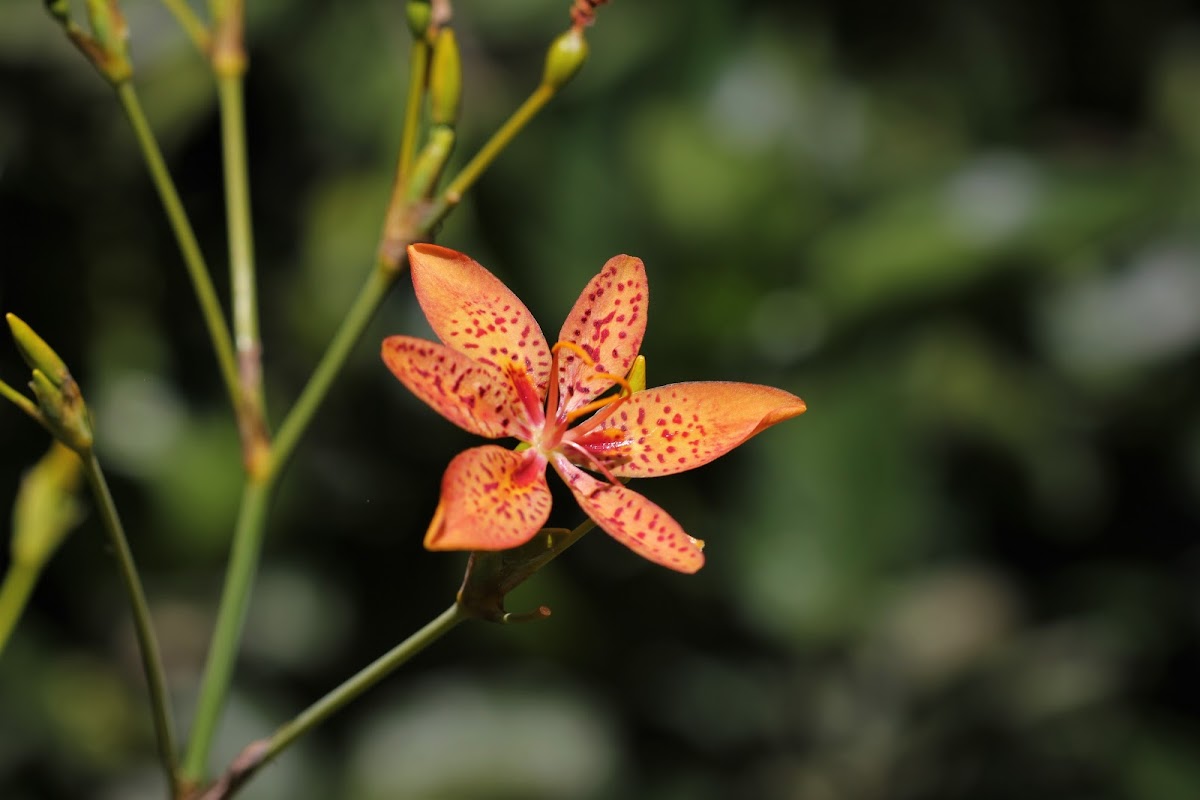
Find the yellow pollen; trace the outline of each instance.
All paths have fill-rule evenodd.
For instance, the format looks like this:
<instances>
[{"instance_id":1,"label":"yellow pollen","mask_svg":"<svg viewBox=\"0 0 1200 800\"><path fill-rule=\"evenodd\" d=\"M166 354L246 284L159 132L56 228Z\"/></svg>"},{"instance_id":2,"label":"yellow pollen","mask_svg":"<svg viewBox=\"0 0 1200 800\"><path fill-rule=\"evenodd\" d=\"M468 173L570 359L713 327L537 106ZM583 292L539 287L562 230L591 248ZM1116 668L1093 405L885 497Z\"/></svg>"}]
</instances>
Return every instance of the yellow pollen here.
<instances>
[{"instance_id":1,"label":"yellow pollen","mask_svg":"<svg viewBox=\"0 0 1200 800\"><path fill-rule=\"evenodd\" d=\"M598 409L606 406L614 402L628 397L632 394L632 390L628 382L624 377L605 372L595 372L587 380L607 379L617 384L620 388L619 394L596 400L567 414L567 421L571 422ZM556 353L561 348L566 348L577 354L588 367L595 367L595 362L586 351L578 344L567 341L559 341L552 348L552 353Z\"/></svg>"}]
</instances>

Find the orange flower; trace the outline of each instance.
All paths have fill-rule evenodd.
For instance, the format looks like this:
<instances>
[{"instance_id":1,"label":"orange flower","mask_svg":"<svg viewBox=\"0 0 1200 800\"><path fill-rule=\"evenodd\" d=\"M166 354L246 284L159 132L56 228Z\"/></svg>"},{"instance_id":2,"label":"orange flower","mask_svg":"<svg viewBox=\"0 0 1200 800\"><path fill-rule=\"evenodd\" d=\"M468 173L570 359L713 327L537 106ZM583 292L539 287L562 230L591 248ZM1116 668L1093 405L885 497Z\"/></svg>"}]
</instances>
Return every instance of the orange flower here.
<instances>
[{"instance_id":1,"label":"orange flower","mask_svg":"<svg viewBox=\"0 0 1200 800\"><path fill-rule=\"evenodd\" d=\"M631 393L624 378L639 352L645 331L648 289L642 260L624 255L611 258L583 290L552 348L524 304L497 278L465 254L430 244L417 244L407 249L417 299L441 344L406 336L388 336L381 347L384 363L407 388L450 421L472 433L492 439L515 437L529 446L516 451L493 445L472 448L454 457L443 477L440 500L424 541L430 550L503 550L526 543L542 528L550 512L551 495L545 480L546 464L552 464L588 515L605 531L647 559L680 572L694 573L704 564L703 542L689 536L663 509L619 483L618 478L651 477L686 471L714 460L769 426L803 413L805 402L788 392L766 386L725 382L680 383ZM616 384L620 392L601 397Z\"/></svg>"}]
</instances>

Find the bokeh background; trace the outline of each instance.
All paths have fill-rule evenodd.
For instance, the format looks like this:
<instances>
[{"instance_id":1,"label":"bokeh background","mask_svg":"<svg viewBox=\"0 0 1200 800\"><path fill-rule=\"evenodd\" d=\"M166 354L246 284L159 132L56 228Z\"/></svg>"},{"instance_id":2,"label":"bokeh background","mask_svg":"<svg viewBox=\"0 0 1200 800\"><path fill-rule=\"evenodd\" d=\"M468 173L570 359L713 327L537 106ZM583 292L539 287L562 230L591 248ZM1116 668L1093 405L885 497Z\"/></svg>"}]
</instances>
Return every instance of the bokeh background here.
<instances>
[{"instance_id":1,"label":"bokeh background","mask_svg":"<svg viewBox=\"0 0 1200 800\"><path fill-rule=\"evenodd\" d=\"M602 9L585 71L504 155L440 232L439 242L469 252L513 286L552 335L587 279L618 251L646 259L653 300L645 349L652 381L747 379L800 393L811 409L700 472L637 485L708 543L709 565L692 578L652 566L596 532L522 588L509 607L552 606L551 620L523 627L465 625L286 754L244 791L245 798L648 798L1188 800L1200 796L1200 505L1200 16L1185 3L879 2L616 2ZM30 321L70 362L96 415L100 449L147 582L182 719L186 722L213 619L241 479L234 428L178 254L117 103L33 0L0 4L0 306ZM279 496L216 759L223 762L438 613L453 599L465 558L420 548L445 463L474 441L405 394L376 357L383 335L426 330L404 281L371 327L300 450ZM250 2L249 144L271 416L281 418L371 264L399 139L408 43L401 3ZM94 513L60 550L0 664L0 794L8 800L163 796L126 607ZM128 0L137 82L223 293L227 284L215 94L205 68L157 2ZM470 154L536 83L546 42L566 25L567 0L459 0L455 6L467 81L460 153ZM0 506L7 515L20 473L46 449L47 437L11 407L0 409ZM26 374L11 345L0 346L0 376L19 386ZM563 497L550 522L571 527L582 514Z\"/></svg>"}]
</instances>

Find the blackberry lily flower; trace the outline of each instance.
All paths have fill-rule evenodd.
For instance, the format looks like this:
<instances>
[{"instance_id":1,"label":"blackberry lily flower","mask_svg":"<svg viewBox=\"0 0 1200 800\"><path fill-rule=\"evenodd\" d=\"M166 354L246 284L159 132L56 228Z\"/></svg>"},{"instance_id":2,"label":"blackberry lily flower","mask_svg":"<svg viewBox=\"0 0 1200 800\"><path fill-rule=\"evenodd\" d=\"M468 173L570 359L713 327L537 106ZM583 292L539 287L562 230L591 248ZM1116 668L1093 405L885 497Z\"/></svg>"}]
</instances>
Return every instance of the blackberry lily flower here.
<instances>
[{"instance_id":1,"label":"blackberry lily flower","mask_svg":"<svg viewBox=\"0 0 1200 800\"><path fill-rule=\"evenodd\" d=\"M548 463L560 474L585 512L607 533L649 560L680 572L694 573L704 564L703 542L690 536L660 507L620 483L619 478L657 477L693 469L717 458L769 426L805 412L805 402L786 391L760 385L726 382L681 383L633 392L623 377L635 361L645 332L648 289L642 260L625 255L613 256L585 288L560 331L558 343L550 347L528 309L500 280L463 253L430 244L417 244L407 249L416 297L441 344L407 336L391 336L382 341L382 359L395 376L422 401L465 430L490 439L515 437L529 446L512 450L491 444L472 448L453 458L443 477L440 500L424 541L430 550L504 550L528 542L546 523L552 502L545 476ZM615 385L619 392L604 396Z\"/></svg>"}]
</instances>

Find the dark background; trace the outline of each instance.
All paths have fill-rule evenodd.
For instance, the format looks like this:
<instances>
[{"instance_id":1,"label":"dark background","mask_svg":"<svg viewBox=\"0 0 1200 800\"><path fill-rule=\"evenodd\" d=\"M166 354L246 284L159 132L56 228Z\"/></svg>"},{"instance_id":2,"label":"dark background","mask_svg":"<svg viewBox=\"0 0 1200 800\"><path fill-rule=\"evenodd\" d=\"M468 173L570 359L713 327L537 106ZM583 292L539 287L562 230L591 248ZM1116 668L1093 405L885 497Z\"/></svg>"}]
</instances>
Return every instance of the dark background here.
<instances>
[{"instance_id":1,"label":"dark background","mask_svg":"<svg viewBox=\"0 0 1200 800\"><path fill-rule=\"evenodd\" d=\"M694 577L652 566L596 532L518 592L511 607L552 606L552 619L529 627L464 626L283 756L245 791L246 798L677 798L1187 800L1200 796L1200 551L1197 547L1200 479L1200 28L1195 10L1181 2L653 3L619 0L601 10L586 70L504 155L440 232L439 242L469 252L510 284L553 336L584 282L619 251L646 259L653 300L645 348L651 381L751 379L803 395L811 410L696 473L636 485L708 543L708 566ZM20 314L68 359L96 416L99 446L146 582L184 723L207 645L241 479L235 434L193 295L127 125L113 97L33 1L0 5L0 308ZM266 733L439 612L453 599L465 558L421 549L443 466L475 441L409 397L377 360L382 336L427 330L403 280L361 343L296 456L270 520L267 548L214 765ZM249 148L271 417L280 420L371 264L400 134L408 44L401 3L306 2L250 4ZM161 798L162 788L125 603L94 512L58 553L0 663L0 795L6 798ZM214 89L203 64L157 2L129 2L136 81L224 297L227 279ZM455 3L467 84L459 156L471 153L537 81L545 45L567 22L565 0ZM47 436L11 407L0 409L0 506L8 509L21 472L45 451ZM19 387L27 372L9 345L0 346L0 377ZM582 514L563 496L550 522L571 527Z\"/></svg>"}]
</instances>

